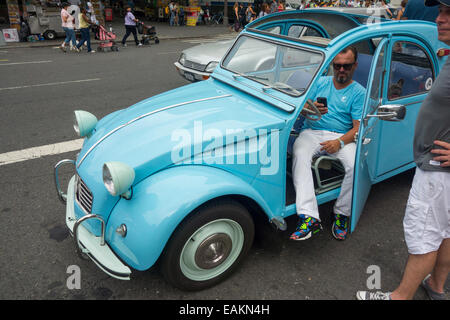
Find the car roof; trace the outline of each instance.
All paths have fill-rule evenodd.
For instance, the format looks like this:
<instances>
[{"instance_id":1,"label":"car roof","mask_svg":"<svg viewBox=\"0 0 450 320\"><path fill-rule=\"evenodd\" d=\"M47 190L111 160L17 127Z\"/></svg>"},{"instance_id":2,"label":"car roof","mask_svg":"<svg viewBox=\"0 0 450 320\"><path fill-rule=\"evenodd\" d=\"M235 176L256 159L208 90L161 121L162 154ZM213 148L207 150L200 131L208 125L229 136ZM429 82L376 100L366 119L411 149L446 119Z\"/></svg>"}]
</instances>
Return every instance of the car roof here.
<instances>
[{"instance_id":1,"label":"car roof","mask_svg":"<svg viewBox=\"0 0 450 320\"><path fill-rule=\"evenodd\" d=\"M342 11L335 8L338 10L318 9L291 10L268 15L258 19L247 25L246 29L260 29L264 25L279 22L308 20L316 23L322 26L324 30L328 33L330 40L349 30L365 24L369 21L373 22L373 16L371 16L367 10L352 10L346 9ZM379 22L388 21L387 19L379 18Z\"/></svg>"}]
</instances>

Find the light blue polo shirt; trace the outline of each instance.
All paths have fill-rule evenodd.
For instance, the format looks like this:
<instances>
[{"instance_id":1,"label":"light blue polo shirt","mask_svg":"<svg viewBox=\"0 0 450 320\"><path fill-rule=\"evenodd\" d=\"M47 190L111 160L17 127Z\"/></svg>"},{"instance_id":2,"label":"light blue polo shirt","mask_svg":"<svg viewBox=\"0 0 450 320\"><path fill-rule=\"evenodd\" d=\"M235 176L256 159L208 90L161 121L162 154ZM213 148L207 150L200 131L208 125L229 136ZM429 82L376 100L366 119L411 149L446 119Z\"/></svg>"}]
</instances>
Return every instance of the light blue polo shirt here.
<instances>
[{"instance_id":1,"label":"light blue polo shirt","mask_svg":"<svg viewBox=\"0 0 450 320\"><path fill-rule=\"evenodd\" d=\"M350 85L343 89L337 90L334 85L332 76L326 76L320 78L315 88L312 88L309 96L311 100L316 101L318 97L327 97L328 112L322 115L322 118L318 121L305 120L304 127L315 130L326 130L341 133L347 133L353 126L352 120L360 120L362 114L366 90L366 89L354 80Z\"/></svg>"}]
</instances>

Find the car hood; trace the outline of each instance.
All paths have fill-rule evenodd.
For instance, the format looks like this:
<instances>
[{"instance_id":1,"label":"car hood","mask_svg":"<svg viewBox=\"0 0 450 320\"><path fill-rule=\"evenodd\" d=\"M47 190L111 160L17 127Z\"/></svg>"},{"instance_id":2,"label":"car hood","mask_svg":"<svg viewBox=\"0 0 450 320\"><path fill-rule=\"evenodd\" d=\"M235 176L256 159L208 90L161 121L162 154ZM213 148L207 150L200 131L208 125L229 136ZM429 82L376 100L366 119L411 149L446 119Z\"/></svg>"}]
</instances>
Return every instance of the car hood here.
<instances>
[{"instance_id":1,"label":"car hood","mask_svg":"<svg viewBox=\"0 0 450 320\"><path fill-rule=\"evenodd\" d=\"M240 130L257 133L261 129L271 130L276 129L281 130L285 124L285 120L263 101L252 97L217 80L212 79L205 81L187 85L177 89L149 98L130 107L113 113L100 120L91 136L85 140L77 160L77 170L84 176L90 176L102 184L101 180L103 163L110 161L121 161L134 168L136 175L135 184L152 173L179 162L186 162L193 158L198 150L206 152L211 144L211 138L205 138L211 130L222 133L225 143L227 134L233 134L233 130ZM180 149L180 145L189 146L190 154L173 156L175 151ZM213 146L217 148L217 140Z\"/></svg>"},{"instance_id":2,"label":"car hood","mask_svg":"<svg viewBox=\"0 0 450 320\"><path fill-rule=\"evenodd\" d=\"M232 40L220 41L212 43L208 43L199 45L183 50L184 55L185 53L186 60L200 64L206 65L210 62L215 61L219 62L234 42L236 40Z\"/></svg>"}]
</instances>

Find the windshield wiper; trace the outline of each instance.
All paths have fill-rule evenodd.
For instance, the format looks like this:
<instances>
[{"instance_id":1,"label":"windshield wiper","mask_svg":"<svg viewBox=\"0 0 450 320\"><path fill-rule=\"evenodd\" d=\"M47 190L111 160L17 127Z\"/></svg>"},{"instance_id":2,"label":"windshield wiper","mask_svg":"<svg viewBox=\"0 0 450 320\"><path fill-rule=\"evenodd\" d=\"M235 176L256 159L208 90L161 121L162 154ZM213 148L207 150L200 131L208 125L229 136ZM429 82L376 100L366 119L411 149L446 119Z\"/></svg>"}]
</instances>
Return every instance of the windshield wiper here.
<instances>
[{"instance_id":1,"label":"windshield wiper","mask_svg":"<svg viewBox=\"0 0 450 320\"><path fill-rule=\"evenodd\" d=\"M243 74L241 73L237 73L232 75L234 79L237 79L239 77L251 78L252 79L263 80L267 81L270 79L266 78L252 75Z\"/></svg>"},{"instance_id":2,"label":"windshield wiper","mask_svg":"<svg viewBox=\"0 0 450 320\"><path fill-rule=\"evenodd\" d=\"M262 88L263 91L267 91L269 89L275 89L283 91L287 91L291 92L296 95L301 95L301 92L287 84L279 82L277 82L273 84L269 84L263 87ZM303 91L306 89L304 88L300 88L298 89Z\"/></svg>"}]
</instances>

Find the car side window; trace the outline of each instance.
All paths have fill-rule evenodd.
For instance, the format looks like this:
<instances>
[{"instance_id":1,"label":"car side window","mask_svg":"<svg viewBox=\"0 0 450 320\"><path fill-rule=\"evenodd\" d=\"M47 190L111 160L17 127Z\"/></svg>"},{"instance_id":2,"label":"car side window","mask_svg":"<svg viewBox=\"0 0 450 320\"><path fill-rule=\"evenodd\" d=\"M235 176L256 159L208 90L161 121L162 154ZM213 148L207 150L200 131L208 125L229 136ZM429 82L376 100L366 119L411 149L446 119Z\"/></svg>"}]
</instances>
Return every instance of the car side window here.
<instances>
[{"instance_id":1,"label":"car side window","mask_svg":"<svg viewBox=\"0 0 450 320\"><path fill-rule=\"evenodd\" d=\"M293 25L289 28L287 36L290 37L295 38L299 38L305 36L309 36L322 37L322 36L318 31L313 28L301 25Z\"/></svg>"},{"instance_id":2,"label":"car side window","mask_svg":"<svg viewBox=\"0 0 450 320\"><path fill-rule=\"evenodd\" d=\"M397 99L402 97L426 93L431 89L434 78L432 63L429 58L424 49L415 43L404 41L396 41L393 46L392 56L390 68L388 95L389 100Z\"/></svg>"}]
</instances>

